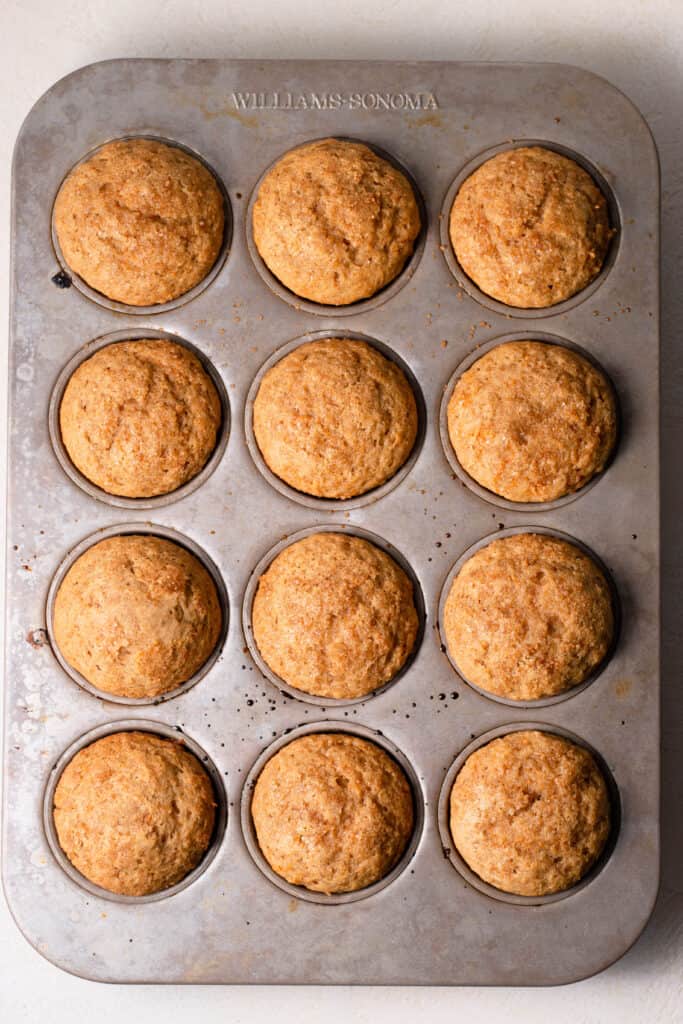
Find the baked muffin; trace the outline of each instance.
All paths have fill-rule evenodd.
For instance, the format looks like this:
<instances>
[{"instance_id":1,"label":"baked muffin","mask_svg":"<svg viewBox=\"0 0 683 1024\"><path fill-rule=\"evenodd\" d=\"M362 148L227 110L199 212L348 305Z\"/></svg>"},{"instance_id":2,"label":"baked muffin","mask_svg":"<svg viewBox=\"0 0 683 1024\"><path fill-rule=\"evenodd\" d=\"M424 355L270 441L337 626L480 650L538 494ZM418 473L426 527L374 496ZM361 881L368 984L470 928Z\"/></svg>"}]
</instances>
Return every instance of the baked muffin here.
<instances>
[{"instance_id":1,"label":"baked muffin","mask_svg":"<svg viewBox=\"0 0 683 1024\"><path fill-rule=\"evenodd\" d=\"M295 739L272 756L258 777L252 798L251 813L260 849L273 870L291 884L303 886L310 890L329 894L356 891L371 885L388 874L401 857L413 832L413 804L410 786L401 767L376 744L343 733L319 733Z\"/></svg>"},{"instance_id":2,"label":"baked muffin","mask_svg":"<svg viewBox=\"0 0 683 1024\"><path fill-rule=\"evenodd\" d=\"M577 883L595 863L605 847L610 831L610 804L605 780L593 756L585 749L557 735L536 731L517 731L496 739L471 754L458 774L450 795L450 829L455 846L466 863L482 880L503 891L524 896L542 896L566 890Z\"/></svg>"},{"instance_id":3,"label":"baked muffin","mask_svg":"<svg viewBox=\"0 0 683 1024\"><path fill-rule=\"evenodd\" d=\"M548 535L525 533L496 539L466 561L452 583L444 608L444 631L449 653L466 680L496 696L514 700L534 700L558 695L586 680L603 661L611 645L614 632L614 616L610 588L601 569L575 545Z\"/></svg>"},{"instance_id":4,"label":"baked muffin","mask_svg":"<svg viewBox=\"0 0 683 1024\"><path fill-rule=\"evenodd\" d=\"M110 537L91 546L74 562L61 583L54 603L53 632L62 657L92 685L107 693L129 698L155 698L177 688L199 670L215 649L222 629L222 613L214 581L199 560L181 545L150 535Z\"/></svg>"},{"instance_id":5,"label":"baked muffin","mask_svg":"<svg viewBox=\"0 0 683 1024\"><path fill-rule=\"evenodd\" d=\"M567 299L586 287L602 269L612 234L605 197L591 176L574 161L554 151L540 147L521 147L499 153L475 170L460 187L450 213L450 237L458 262L464 271L484 293L508 305L523 308L548 307Z\"/></svg>"},{"instance_id":6,"label":"baked muffin","mask_svg":"<svg viewBox=\"0 0 683 1024\"><path fill-rule=\"evenodd\" d=\"M501 343L477 360L458 380L447 407L448 433L460 465L478 484L509 500L520 502L549 502L577 491L604 469L614 449L617 435L617 412L614 393L604 374L579 354L563 346L533 341Z\"/></svg>"},{"instance_id":7,"label":"baked muffin","mask_svg":"<svg viewBox=\"0 0 683 1024\"><path fill-rule=\"evenodd\" d=\"M266 463L276 475L301 492L325 498L342 499L357 496L381 485L398 471L411 453L417 434L417 410L413 391L401 369L365 341L337 338L308 342L283 357L263 377L253 407L254 435Z\"/></svg>"},{"instance_id":8,"label":"baked muffin","mask_svg":"<svg viewBox=\"0 0 683 1024\"><path fill-rule=\"evenodd\" d=\"M356 536L320 532L293 543L275 557L259 581L252 608L253 637L261 655L272 671L288 684L308 694L332 698L354 699L367 695L392 679L405 664L415 645L419 625L411 580L393 559L378 547Z\"/></svg>"},{"instance_id":9,"label":"baked muffin","mask_svg":"<svg viewBox=\"0 0 683 1024\"><path fill-rule=\"evenodd\" d=\"M133 138L107 143L70 172L60 189L54 207L54 226L63 256L70 269L94 289L111 299L133 306L150 306L172 301L196 286L214 265L222 245L224 230L223 196L211 172L201 162L178 147L149 139Z\"/></svg>"},{"instance_id":10,"label":"baked muffin","mask_svg":"<svg viewBox=\"0 0 683 1024\"><path fill-rule=\"evenodd\" d=\"M198 865L208 848L214 828L215 804L213 788L208 774L194 755L177 742L143 732L119 732L103 737L78 752L63 771L55 791L53 815L60 846L75 868L88 880L112 892L128 896L144 896L174 886Z\"/></svg>"},{"instance_id":11,"label":"baked muffin","mask_svg":"<svg viewBox=\"0 0 683 1024\"><path fill-rule=\"evenodd\" d=\"M132 498L141 498L166 494L180 487L199 473L214 450L222 416L221 403L214 384L194 354L178 343L160 338L115 343L100 349L75 370L64 391L59 414L62 440L72 462L87 479L110 494Z\"/></svg>"},{"instance_id":12,"label":"baked muffin","mask_svg":"<svg viewBox=\"0 0 683 1024\"><path fill-rule=\"evenodd\" d=\"M320 140L295 148L283 156L263 178L253 209L253 237L257 249L267 267L292 293L314 302L338 306L349 304L374 295L398 275L411 254L420 229L420 214L411 184L400 171L362 144L333 138Z\"/></svg>"}]
</instances>

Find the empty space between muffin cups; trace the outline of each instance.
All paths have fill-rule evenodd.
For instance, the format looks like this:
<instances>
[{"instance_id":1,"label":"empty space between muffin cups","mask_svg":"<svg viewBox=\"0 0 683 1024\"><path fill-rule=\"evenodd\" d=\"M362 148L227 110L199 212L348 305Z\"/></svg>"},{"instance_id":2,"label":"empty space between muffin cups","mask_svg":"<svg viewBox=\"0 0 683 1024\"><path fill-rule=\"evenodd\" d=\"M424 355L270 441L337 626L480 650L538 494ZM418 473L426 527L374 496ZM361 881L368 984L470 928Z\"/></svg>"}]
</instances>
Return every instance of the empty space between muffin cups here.
<instances>
[{"instance_id":1,"label":"empty space between muffin cups","mask_svg":"<svg viewBox=\"0 0 683 1024\"><path fill-rule=\"evenodd\" d=\"M59 565L51 581L46 600L46 629L53 654L66 674L83 689L101 700L117 704L133 706L146 706L164 703L186 693L208 674L221 655L228 632L230 603L226 586L218 567L203 548L186 536L170 528L148 523L126 523L102 529L86 537L69 552ZM210 653L187 679L173 688L151 696L135 697L122 695L99 688L91 682L69 662L60 648L55 632L55 606L60 589L70 571L82 557L104 541L127 537L156 539L178 547L187 555L191 556L190 565L198 563L197 567L212 584L221 618L216 641Z\"/></svg>"},{"instance_id":2,"label":"empty space between muffin cups","mask_svg":"<svg viewBox=\"0 0 683 1024\"><path fill-rule=\"evenodd\" d=\"M513 708L532 709L555 705L576 696L593 684L608 666L619 643L621 627L621 607L617 588L611 573L599 556L586 545L576 538L549 527L528 525L499 530L480 539L461 554L448 573L441 589L438 608L438 632L441 649L451 667L462 681L482 697ZM603 656L600 660L580 683L553 695L531 700L519 700L503 696L485 689L468 678L457 663L449 647L445 626L446 604L454 582L462 569L474 555L500 540L521 535L534 535L553 538L573 547L590 560L603 576L608 588L611 603L612 621L611 639Z\"/></svg>"},{"instance_id":3,"label":"empty space between muffin cups","mask_svg":"<svg viewBox=\"0 0 683 1024\"><path fill-rule=\"evenodd\" d=\"M469 353L457 366L444 387L439 408L439 434L444 454L456 477L475 495L490 504L510 511L536 513L558 509L580 498L600 482L618 455L621 437L621 414L618 394L610 377L598 360L586 349L568 339L545 332L530 330L502 335L484 343ZM537 343L548 346L555 346L585 360L604 380L611 405L614 411L615 425L614 442L602 468L587 479L581 487L548 501L525 501L511 500L480 484L462 465L455 451L449 432L448 413L449 405L460 379L484 357L507 344L526 342Z\"/></svg>"},{"instance_id":4,"label":"empty space between muffin cups","mask_svg":"<svg viewBox=\"0 0 683 1024\"><path fill-rule=\"evenodd\" d=\"M419 457L425 438L427 422L426 406L420 385L414 372L401 356L386 343L360 333L343 329L331 330L313 331L290 341L279 348L263 363L253 380L246 399L244 425L247 447L257 468L266 481L279 493L304 507L329 511L343 511L363 507L378 501L399 486L412 470ZM361 342L373 349L399 369L407 381L413 393L417 415L417 429L412 447L404 462L382 483L352 497L346 498L330 498L320 497L298 490L276 474L268 465L259 447L254 428L254 405L265 375L290 354L307 345L326 340L347 340Z\"/></svg>"},{"instance_id":5,"label":"empty space between muffin cups","mask_svg":"<svg viewBox=\"0 0 683 1024\"><path fill-rule=\"evenodd\" d=\"M296 309L316 315L341 317L355 315L374 309L394 297L408 282L419 265L424 248L427 230L427 216L425 204L414 177L398 159L366 139L353 138L342 136L325 136L311 139L279 154L263 172L252 189L246 213L246 237L248 250L256 270L269 289L278 297ZM271 173L283 160L314 145L328 141L333 143L348 144L364 147L381 160L386 162L406 180L412 191L420 221L419 229L412 243L412 250L407 256L400 270L375 292L366 297L348 303L326 304L305 298L288 288L271 270L259 251L254 237L253 214L261 187Z\"/></svg>"},{"instance_id":6,"label":"empty space between muffin cups","mask_svg":"<svg viewBox=\"0 0 683 1024\"><path fill-rule=\"evenodd\" d=\"M324 710L336 706L343 707L365 703L397 684L411 668L423 642L426 618L426 612L423 591L415 571L403 555L387 541L377 535L359 527L347 527L341 524L326 524L307 528L291 534L278 542L256 564L248 580L242 603L242 625L245 639L251 656L261 674L281 692L301 702L315 705ZM405 660L391 678L374 689L358 696L343 698L317 695L291 685L274 672L264 658L255 639L253 621L253 606L261 579L279 555L297 543L311 537L333 533L343 538L357 538L378 549L395 563L395 567L404 574L412 585L412 600L417 619L417 626L412 647Z\"/></svg>"},{"instance_id":7,"label":"empty space between muffin cups","mask_svg":"<svg viewBox=\"0 0 683 1024\"><path fill-rule=\"evenodd\" d=\"M96 304L113 311L143 316L160 314L177 308L193 300L211 285L220 273L228 257L232 241L233 221L231 206L226 188L221 178L210 164L197 152L185 144L148 130L144 130L107 140L87 153L74 165L67 170L56 194L51 213L51 242L58 262L74 287L85 297ZM212 264L208 266L204 275L185 291L168 300L152 304L136 304L120 301L107 295L93 287L71 267L60 244L56 213L60 196L71 176L108 147L128 143L134 144L138 142L157 144L161 147L168 147L189 157L199 165L202 173L208 172L220 196L223 222L221 241Z\"/></svg>"},{"instance_id":8,"label":"empty space between muffin cups","mask_svg":"<svg viewBox=\"0 0 683 1024\"><path fill-rule=\"evenodd\" d=\"M88 731L67 747L52 766L47 777L43 795L42 822L48 845L58 865L71 881L87 892L102 899L124 904L150 903L171 897L194 883L210 866L221 846L227 825L228 803L221 774L213 761L200 745L179 727L143 718L136 718L109 722ZM143 895L124 895L105 888L91 881L72 864L60 843L54 819L55 792L64 771L77 754L103 738L117 734L130 732L146 734L176 743L195 757L208 776L212 786L215 808L213 828L206 850L198 863L181 879L170 887Z\"/></svg>"},{"instance_id":9,"label":"empty space between muffin cups","mask_svg":"<svg viewBox=\"0 0 683 1024\"><path fill-rule=\"evenodd\" d=\"M48 412L48 431L56 458L69 479L90 496L113 507L133 509L150 509L170 505L190 495L206 482L221 462L229 440L231 425L229 398L222 377L210 359L194 345L181 337L160 330L146 329L141 330L132 327L105 334L86 344L73 355L60 372L51 393ZM132 497L110 493L92 481L74 464L65 445L60 424L60 416L65 392L76 371L98 353L121 343L146 341L161 341L181 347L197 360L215 390L222 411L213 449L199 471L173 490L152 496Z\"/></svg>"},{"instance_id":10,"label":"empty space between muffin cups","mask_svg":"<svg viewBox=\"0 0 683 1024\"><path fill-rule=\"evenodd\" d=\"M440 247L450 271L460 287L481 305L508 317L532 319L554 316L568 311L586 300L600 288L618 257L622 227L622 219L616 194L604 176L592 162L579 153L561 144L546 140L530 139L516 139L488 149L474 157L460 170L446 193L439 218ZM568 297L554 304L535 307L525 307L508 304L495 298L483 291L461 267L455 252L450 229L452 209L457 196L465 182L486 163L500 154L532 147L555 153L572 161L588 174L604 197L611 234L601 267L594 277L583 287Z\"/></svg>"},{"instance_id":11,"label":"empty space between muffin cups","mask_svg":"<svg viewBox=\"0 0 683 1024\"><path fill-rule=\"evenodd\" d=\"M256 866L270 883L292 897L315 904L342 905L365 899L382 891L398 879L413 859L420 844L425 824L424 795L416 771L403 751L381 732L358 724L324 720L286 730L264 749L249 770L242 790L240 810L243 838L249 853ZM410 788L413 807L412 833L397 861L384 876L364 888L330 894L291 883L273 869L260 848L252 813L252 801L256 784L263 770L271 759L291 743L304 737L323 734L339 734L369 742L380 748L401 770Z\"/></svg>"},{"instance_id":12,"label":"empty space between muffin cups","mask_svg":"<svg viewBox=\"0 0 683 1024\"><path fill-rule=\"evenodd\" d=\"M443 781L439 795L437 811L438 829L444 855L465 882L484 895L500 902L531 908L555 903L577 894L594 882L608 865L619 838L622 814L619 790L611 770L602 756L593 746L573 733L561 727L540 722L525 721L499 726L475 738L456 756ZM579 881L567 888L542 896L528 896L506 891L483 880L467 863L457 849L451 831L450 821L451 809L451 793L458 775L471 755L485 747L493 741L515 733L528 731L537 732L565 740L591 755L604 781L609 805L610 827L604 846L593 863Z\"/></svg>"}]
</instances>

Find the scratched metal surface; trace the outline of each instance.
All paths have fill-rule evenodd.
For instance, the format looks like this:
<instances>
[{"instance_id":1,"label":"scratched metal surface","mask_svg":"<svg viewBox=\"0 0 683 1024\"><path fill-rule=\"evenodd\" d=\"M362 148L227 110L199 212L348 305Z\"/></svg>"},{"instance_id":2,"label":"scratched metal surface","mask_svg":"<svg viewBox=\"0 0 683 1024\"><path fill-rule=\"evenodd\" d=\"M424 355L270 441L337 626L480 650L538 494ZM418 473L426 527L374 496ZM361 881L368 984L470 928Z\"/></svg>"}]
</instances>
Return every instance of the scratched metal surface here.
<instances>
[{"instance_id":1,"label":"scratched metal surface","mask_svg":"<svg viewBox=\"0 0 683 1024\"><path fill-rule=\"evenodd\" d=\"M608 965L635 940L650 913L658 878L658 167L650 132L631 103L602 79L563 65L514 65L120 60L84 68L55 85L30 112L17 143L14 171L7 658L5 701L4 884L16 922L39 951L66 970L97 980L236 983L550 984L577 979ZM232 614L223 655L193 688L158 706L125 706L101 700L77 686L42 640L49 583L69 549L100 528L148 521L183 533L209 554L224 577ZM621 602L622 631L613 659L595 682L565 701L541 708L514 708L485 698L459 679L440 648L437 617L442 583L462 551L499 527L540 525L575 536L601 556L613 575ZM89 729L141 718L180 728L208 754L224 782L228 825L209 868L178 893L152 902L119 902L91 894L68 877L50 851L42 825L43 796L54 765L68 747ZM395 685L363 703L332 708L290 699L260 675L245 646L241 605L252 568L283 536L319 524L368 530L394 545L410 563L422 587L427 616L423 643L411 667ZM613 773L621 803L621 826L611 858L591 882L566 898L531 908L493 899L468 884L444 854L436 815L440 789L453 760L474 737L503 725L529 721L566 729L597 749ZM365 899L329 906L300 899L272 884L249 855L240 818L243 781L264 748L291 727L334 720L381 731L414 768L424 807L424 824L413 859L393 881ZM50 281L59 268L50 241L51 205L63 176L90 148L127 133L153 133L179 142L199 152L224 181L235 221L230 254L214 281L191 301L158 313L117 312ZM84 493L61 468L48 437L48 404L59 371L85 344L110 332L163 330L187 339L212 361L225 382L233 420L226 450L213 475L181 500L150 509L115 508ZM604 366L618 390L623 418L620 451L603 479L570 504L527 512L488 504L454 477L439 436L439 406L452 372L476 345L526 328L578 343ZM372 504L338 511L304 506L272 488L250 457L244 426L246 400L254 375L276 349L301 335L322 330L359 332L392 348L412 370L424 394L427 430L419 457L401 483ZM412 275L385 302L322 316L275 296L254 267L246 239L246 210L254 184L268 164L293 145L328 134L354 136L379 146L405 165L419 186L429 219L424 248ZM516 139L547 140L588 160L613 188L622 228L613 266L591 295L530 318L482 305L459 287L440 248L439 218L444 198L461 169L485 150Z\"/></svg>"}]
</instances>

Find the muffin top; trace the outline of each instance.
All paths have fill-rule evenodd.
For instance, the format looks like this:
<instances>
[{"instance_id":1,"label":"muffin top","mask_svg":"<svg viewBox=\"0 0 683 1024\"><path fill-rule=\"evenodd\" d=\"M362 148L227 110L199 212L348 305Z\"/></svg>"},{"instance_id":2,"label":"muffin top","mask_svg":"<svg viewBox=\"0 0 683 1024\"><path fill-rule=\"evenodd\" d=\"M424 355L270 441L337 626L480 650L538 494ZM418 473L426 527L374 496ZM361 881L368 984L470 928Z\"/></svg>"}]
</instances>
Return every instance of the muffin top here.
<instances>
[{"instance_id":1,"label":"muffin top","mask_svg":"<svg viewBox=\"0 0 683 1024\"><path fill-rule=\"evenodd\" d=\"M207 274L218 257L224 234L223 196L211 172L198 160L180 148L149 139L135 138L109 142L71 171L59 191L54 208L54 227L66 264L91 287L111 299L134 306L150 306L174 300L196 286Z\"/></svg>"},{"instance_id":2,"label":"muffin top","mask_svg":"<svg viewBox=\"0 0 683 1024\"><path fill-rule=\"evenodd\" d=\"M96 688L111 694L131 698L153 698L177 688L197 672L214 650L222 628L222 614L214 581L196 557L176 543L150 535L110 537L91 546L71 566L60 585L54 605L53 628L56 641L63 658Z\"/></svg>"},{"instance_id":3,"label":"muffin top","mask_svg":"<svg viewBox=\"0 0 683 1024\"><path fill-rule=\"evenodd\" d=\"M173 886L198 865L209 845L214 826L215 800L210 778L195 756L179 743L144 732L119 732L103 737L78 752L63 771L55 791L53 815L60 846L75 868L90 881L118 895L144 896Z\"/></svg>"},{"instance_id":4,"label":"muffin top","mask_svg":"<svg viewBox=\"0 0 683 1024\"><path fill-rule=\"evenodd\" d=\"M157 496L174 491L196 475L204 466L215 447L222 416L221 403L214 384L195 355L181 344L163 339L117 342L100 349L75 370L66 386L60 407L60 427L63 443L73 464L90 481L110 494L134 498Z\"/></svg>"},{"instance_id":5,"label":"muffin top","mask_svg":"<svg viewBox=\"0 0 683 1024\"><path fill-rule=\"evenodd\" d=\"M538 731L517 731L496 739L471 754L458 774L450 796L450 828L455 847L468 865L482 880L506 892L527 896L543 896L570 888L588 872L603 851L610 832L610 805L605 779L589 751L561 737Z\"/></svg>"},{"instance_id":6,"label":"muffin top","mask_svg":"<svg viewBox=\"0 0 683 1024\"><path fill-rule=\"evenodd\" d=\"M259 253L270 271L296 295L321 304L344 305L372 296L398 275L412 252L420 227L420 214L411 184L401 172L364 144L331 138L319 140L294 149L283 156L263 178L253 209L253 238Z\"/></svg>"},{"instance_id":7,"label":"muffin top","mask_svg":"<svg viewBox=\"0 0 683 1024\"><path fill-rule=\"evenodd\" d=\"M328 894L356 891L373 884L389 873L403 854L413 831L413 805L410 787L402 768L376 744L342 733L320 733L295 739L272 756L259 775L252 798L251 813L261 851L273 870L292 884Z\"/></svg>"},{"instance_id":8,"label":"muffin top","mask_svg":"<svg viewBox=\"0 0 683 1024\"><path fill-rule=\"evenodd\" d=\"M260 653L271 670L288 684L307 693L325 697L350 699L364 696L391 680L405 663L413 649L419 627L411 580L393 559L378 547L356 536L320 532L293 543L277 555L259 581L252 608L253 636Z\"/></svg>"},{"instance_id":9,"label":"muffin top","mask_svg":"<svg viewBox=\"0 0 683 1024\"><path fill-rule=\"evenodd\" d=\"M525 533L496 539L467 560L452 583L444 609L444 632L450 655L466 679L487 692L512 700L534 700L557 695L581 683L601 664L610 647L615 629L611 593L606 578L594 561L573 544L548 535Z\"/></svg>"},{"instance_id":10,"label":"muffin top","mask_svg":"<svg viewBox=\"0 0 683 1024\"><path fill-rule=\"evenodd\" d=\"M308 342L283 357L263 377L254 403L253 420L255 437L267 466L289 485L302 492L324 498L344 499L359 495L379 486L396 473L411 453L417 434L417 410L413 391L401 369L365 341L337 338Z\"/></svg>"},{"instance_id":11,"label":"muffin top","mask_svg":"<svg viewBox=\"0 0 683 1024\"><path fill-rule=\"evenodd\" d=\"M614 394L604 374L579 354L563 346L534 341L500 343L476 361L458 380L448 405L447 415L449 438L462 468L482 486L509 500L521 502L549 502L576 491L605 468L617 440L617 412Z\"/></svg>"},{"instance_id":12,"label":"muffin top","mask_svg":"<svg viewBox=\"0 0 683 1024\"><path fill-rule=\"evenodd\" d=\"M488 160L468 177L458 191L450 216L450 237L458 262L465 272L484 293L508 305L523 308L547 307L567 299L588 285L601 270L612 235L606 199L592 177L574 161L556 152L540 147L521 147L502 152Z\"/></svg>"}]
</instances>

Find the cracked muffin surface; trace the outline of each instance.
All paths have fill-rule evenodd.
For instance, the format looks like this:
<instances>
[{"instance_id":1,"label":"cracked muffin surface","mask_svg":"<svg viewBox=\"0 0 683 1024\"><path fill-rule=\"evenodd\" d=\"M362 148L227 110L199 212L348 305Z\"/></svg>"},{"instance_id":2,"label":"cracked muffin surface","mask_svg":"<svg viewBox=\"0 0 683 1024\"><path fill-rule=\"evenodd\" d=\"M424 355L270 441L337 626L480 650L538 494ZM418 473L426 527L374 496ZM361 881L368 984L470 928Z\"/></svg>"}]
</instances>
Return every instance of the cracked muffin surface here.
<instances>
[{"instance_id":1,"label":"cracked muffin surface","mask_svg":"<svg viewBox=\"0 0 683 1024\"><path fill-rule=\"evenodd\" d=\"M161 339L144 339L114 343L99 350L74 371L64 391L59 411L60 427L63 443L73 463L87 479L110 494L134 498L156 496L173 492L199 473L214 450L222 418L221 402L213 382L195 355L179 343Z\"/></svg>"},{"instance_id":2,"label":"cracked muffin surface","mask_svg":"<svg viewBox=\"0 0 683 1024\"><path fill-rule=\"evenodd\" d=\"M222 629L222 613L215 585L207 570L195 556L176 543L150 535L125 535L108 538L93 545L77 558L62 580L55 599L53 625L56 642L65 660L96 688L115 695L134 698L152 698L174 690L197 672L215 649Z\"/></svg>"},{"instance_id":3,"label":"cracked muffin surface","mask_svg":"<svg viewBox=\"0 0 683 1024\"><path fill-rule=\"evenodd\" d=\"M225 226L223 196L211 172L200 161L178 147L150 139L134 138L109 142L69 173L56 198L53 224L67 266L94 289L112 300L135 306L159 305L177 298L195 287L213 267L222 245Z\"/></svg>"},{"instance_id":4,"label":"cracked muffin surface","mask_svg":"<svg viewBox=\"0 0 683 1024\"><path fill-rule=\"evenodd\" d=\"M120 732L103 737L78 752L64 769L54 794L53 818L60 846L74 867L88 880L112 892L129 896L144 896L174 886L199 864L210 843L215 821L215 799L210 777L194 755L177 742L143 732Z\"/></svg>"},{"instance_id":5,"label":"cracked muffin surface","mask_svg":"<svg viewBox=\"0 0 683 1024\"><path fill-rule=\"evenodd\" d=\"M253 408L254 435L266 463L273 472L296 490L320 497L341 499L357 496L381 485L396 473L410 455L417 435L417 409L412 389L400 367L364 341L341 338L329 338L303 344L277 362L262 378Z\"/></svg>"},{"instance_id":6,"label":"cracked muffin surface","mask_svg":"<svg viewBox=\"0 0 683 1024\"><path fill-rule=\"evenodd\" d=\"M484 881L505 892L527 896L542 896L562 891L578 883L596 862L604 848L610 833L610 805L606 782L591 752L562 737L535 730L512 732L487 744L470 754L457 776L450 795L450 829L455 846L469 867Z\"/></svg>"},{"instance_id":7,"label":"cracked muffin surface","mask_svg":"<svg viewBox=\"0 0 683 1024\"><path fill-rule=\"evenodd\" d=\"M458 262L464 271L484 293L508 305L520 308L538 308L550 306L569 298L587 286L602 269L613 232L610 227L607 200L591 175L572 159L542 147L520 147L499 153L477 168L461 185L452 207L449 221L451 242Z\"/></svg>"},{"instance_id":8,"label":"cracked muffin surface","mask_svg":"<svg viewBox=\"0 0 683 1024\"><path fill-rule=\"evenodd\" d=\"M260 654L271 670L288 684L307 693L325 697L352 699L363 696L389 682L405 664L415 645L419 626L411 580L399 565L382 550L360 537L321 531L289 545L275 557L259 581L252 608L253 637Z\"/></svg>"},{"instance_id":9,"label":"cracked muffin surface","mask_svg":"<svg viewBox=\"0 0 683 1024\"><path fill-rule=\"evenodd\" d=\"M270 758L259 775L252 798L251 813L260 850L274 871L292 884L328 894L356 891L376 882L388 874L401 857L412 835L414 818L411 788L403 771L395 761L375 743L342 733L311 734L291 741Z\"/></svg>"},{"instance_id":10,"label":"cracked muffin surface","mask_svg":"<svg viewBox=\"0 0 683 1024\"><path fill-rule=\"evenodd\" d=\"M449 653L466 679L487 692L512 700L534 700L557 695L583 682L603 661L611 645L614 633L614 617L610 587L602 571L590 557L571 543L547 535L524 533L495 540L468 558L453 581L444 608L444 631Z\"/></svg>"},{"instance_id":11,"label":"cracked muffin surface","mask_svg":"<svg viewBox=\"0 0 683 1024\"><path fill-rule=\"evenodd\" d=\"M537 341L503 342L479 358L458 380L447 407L448 435L461 467L481 486L513 502L549 502L579 490L606 467L617 441L617 408L614 393L605 375L581 355L565 346Z\"/></svg>"},{"instance_id":12,"label":"cracked muffin surface","mask_svg":"<svg viewBox=\"0 0 683 1024\"><path fill-rule=\"evenodd\" d=\"M278 280L296 295L321 304L346 305L374 295L398 275L411 254L420 229L420 214L411 184L401 172L362 143L329 138L306 144L285 154L264 177L254 204L252 221L254 242L263 261Z\"/></svg>"}]
</instances>

